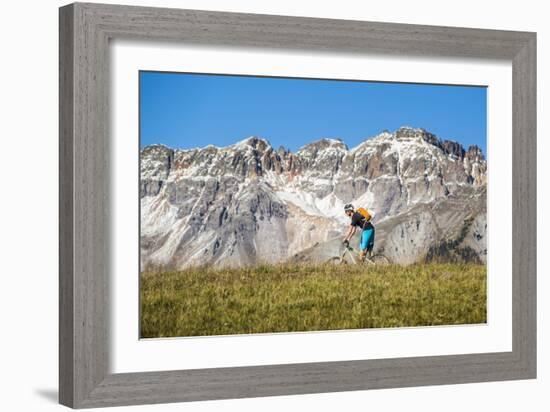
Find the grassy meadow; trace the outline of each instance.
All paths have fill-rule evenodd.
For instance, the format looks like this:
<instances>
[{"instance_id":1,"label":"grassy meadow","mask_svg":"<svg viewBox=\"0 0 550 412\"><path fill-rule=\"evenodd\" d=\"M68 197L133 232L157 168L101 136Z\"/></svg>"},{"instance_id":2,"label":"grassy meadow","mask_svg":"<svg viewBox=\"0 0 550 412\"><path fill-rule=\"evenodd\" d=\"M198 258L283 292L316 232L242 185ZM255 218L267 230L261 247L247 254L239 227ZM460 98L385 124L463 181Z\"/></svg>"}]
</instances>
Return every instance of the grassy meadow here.
<instances>
[{"instance_id":1,"label":"grassy meadow","mask_svg":"<svg viewBox=\"0 0 550 412\"><path fill-rule=\"evenodd\" d=\"M262 333L330 330L486 323L486 266L471 264L432 264L403 266L393 265L372 267L359 265L332 266L328 265L266 265L236 269L194 268L181 271L148 271L141 274L140 296L141 306L141 338Z\"/></svg>"}]
</instances>

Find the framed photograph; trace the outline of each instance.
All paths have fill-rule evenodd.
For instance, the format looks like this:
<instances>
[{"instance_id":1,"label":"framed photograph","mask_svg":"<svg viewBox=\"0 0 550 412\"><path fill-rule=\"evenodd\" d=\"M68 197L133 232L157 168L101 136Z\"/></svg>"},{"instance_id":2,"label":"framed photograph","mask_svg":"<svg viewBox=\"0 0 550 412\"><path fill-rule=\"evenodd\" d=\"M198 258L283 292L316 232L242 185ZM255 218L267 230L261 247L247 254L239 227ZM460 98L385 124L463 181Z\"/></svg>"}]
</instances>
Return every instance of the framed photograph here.
<instances>
[{"instance_id":1,"label":"framed photograph","mask_svg":"<svg viewBox=\"0 0 550 412\"><path fill-rule=\"evenodd\" d=\"M60 8L60 403L75 408L265 396L536 378L536 35L532 33L77 3Z\"/></svg>"}]
</instances>

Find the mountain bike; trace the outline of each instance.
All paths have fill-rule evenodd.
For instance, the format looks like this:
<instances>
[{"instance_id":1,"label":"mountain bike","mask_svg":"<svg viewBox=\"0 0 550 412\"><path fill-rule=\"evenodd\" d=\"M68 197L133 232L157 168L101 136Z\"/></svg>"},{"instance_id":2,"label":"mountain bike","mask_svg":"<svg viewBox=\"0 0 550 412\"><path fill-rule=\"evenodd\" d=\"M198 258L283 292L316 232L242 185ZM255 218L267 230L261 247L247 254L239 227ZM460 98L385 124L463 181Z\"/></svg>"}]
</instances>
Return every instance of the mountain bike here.
<instances>
[{"instance_id":1,"label":"mountain bike","mask_svg":"<svg viewBox=\"0 0 550 412\"><path fill-rule=\"evenodd\" d=\"M352 263L353 264L383 265L391 264L391 260L384 255L380 253L373 254L369 256L368 253L365 257L363 261L360 256L360 252L349 245L346 245L341 255L332 257L326 261L326 263L335 265Z\"/></svg>"}]
</instances>

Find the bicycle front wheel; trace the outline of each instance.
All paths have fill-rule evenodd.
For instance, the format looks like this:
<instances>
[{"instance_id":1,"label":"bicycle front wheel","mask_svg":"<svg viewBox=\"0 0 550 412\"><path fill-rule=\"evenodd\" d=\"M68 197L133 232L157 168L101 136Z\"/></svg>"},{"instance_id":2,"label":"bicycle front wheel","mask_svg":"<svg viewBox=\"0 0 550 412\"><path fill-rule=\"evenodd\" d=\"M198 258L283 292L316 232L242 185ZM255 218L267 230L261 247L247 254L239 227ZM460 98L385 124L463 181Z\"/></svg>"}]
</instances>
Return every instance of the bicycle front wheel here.
<instances>
[{"instance_id":1,"label":"bicycle front wheel","mask_svg":"<svg viewBox=\"0 0 550 412\"><path fill-rule=\"evenodd\" d=\"M343 259L339 256L334 256L327 260L325 263L331 265L338 265L345 264L347 263L345 259Z\"/></svg>"}]
</instances>

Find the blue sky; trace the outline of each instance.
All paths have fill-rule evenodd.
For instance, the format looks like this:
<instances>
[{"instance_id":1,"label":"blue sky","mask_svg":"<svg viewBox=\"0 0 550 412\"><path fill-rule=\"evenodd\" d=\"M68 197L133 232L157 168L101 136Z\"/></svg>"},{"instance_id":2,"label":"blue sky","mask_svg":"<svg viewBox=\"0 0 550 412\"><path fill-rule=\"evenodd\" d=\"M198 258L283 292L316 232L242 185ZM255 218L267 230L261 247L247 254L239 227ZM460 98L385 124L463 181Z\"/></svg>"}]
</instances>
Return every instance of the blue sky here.
<instances>
[{"instance_id":1,"label":"blue sky","mask_svg":"<svg viewBox=\"0 0 550 412\"><path fill-rule=\"evenodd\" d=\"M393 131L403 125L425 128L441 138L455 140L466 147L477 143L486 155L486 88L482 87L347 81L275 78L152 72L142 71L140 75L140 147L156 143L161 143L174 148L202 147L207 145L226 146L253 135L265 138L275 147L283 146L294 151L305 144L323 137L340 138L351 148L384 130Z\"/></svg>"}]
</instances>

